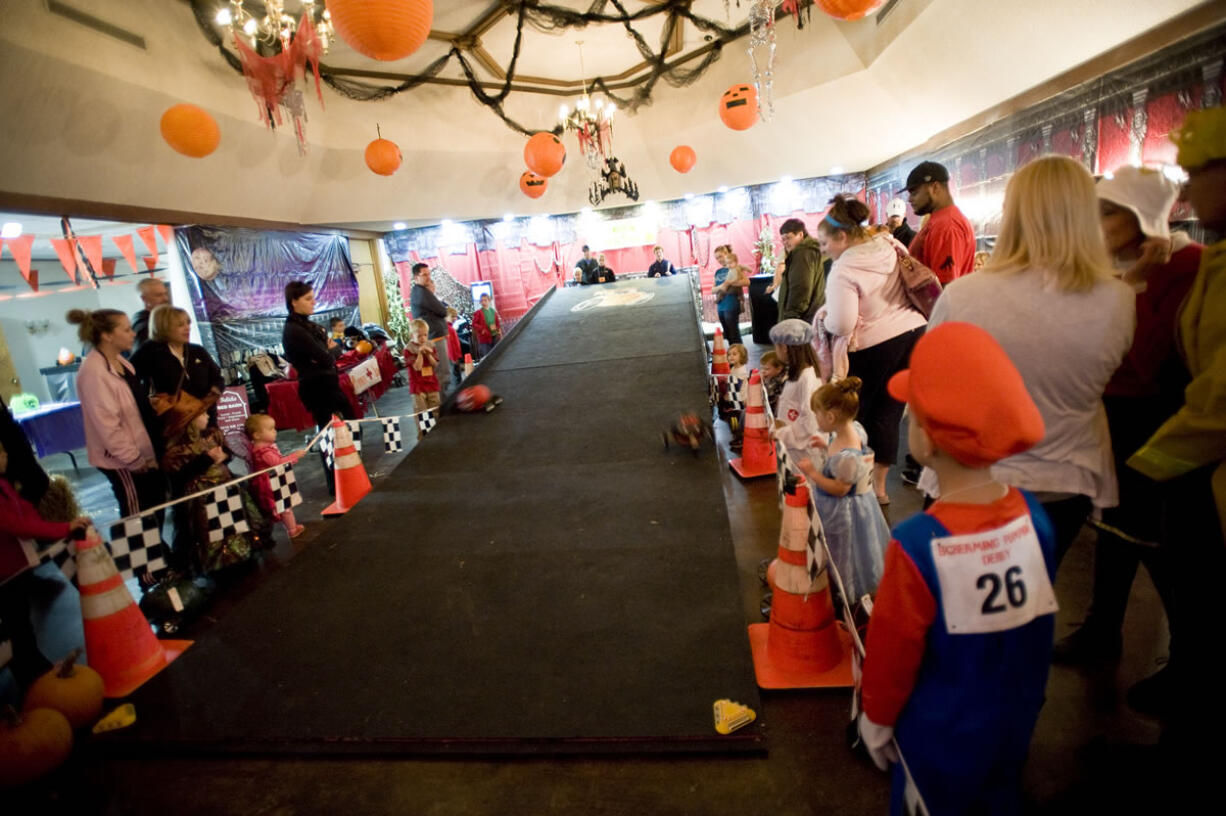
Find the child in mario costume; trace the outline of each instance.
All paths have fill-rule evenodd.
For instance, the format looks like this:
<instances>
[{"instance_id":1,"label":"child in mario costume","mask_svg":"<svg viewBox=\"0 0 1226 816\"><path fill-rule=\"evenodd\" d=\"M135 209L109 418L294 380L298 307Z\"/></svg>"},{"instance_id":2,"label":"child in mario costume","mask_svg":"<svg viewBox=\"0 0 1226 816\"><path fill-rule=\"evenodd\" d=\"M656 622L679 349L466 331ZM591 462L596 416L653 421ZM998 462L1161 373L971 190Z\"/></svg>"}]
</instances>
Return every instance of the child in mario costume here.
<instances>
[{"instance_id":1,"label":"child in mario costume","mask_svg":"<svg viewBox=\"0 0 1226 816\"><path fill-rule=\"evenodd\" d=\"M875 763L884 770L896 761L891 813L903 814L918 793L929 814L1019 814L1021 775L1033 729L1044 699L1057 605L1052 588L1054 536L1050 520L1033 496L992 480L988 467L996 461L1030 448L1044 436L1043 420L1007 355L987 332L971 324L952 322L934 328L916 343L908 369L893 376L888 385L890 395L908 404L911 454L938 474L942 496L930 509L895 527L869 628L863 675L860 732Z\"/></svg>"}]
</instances>

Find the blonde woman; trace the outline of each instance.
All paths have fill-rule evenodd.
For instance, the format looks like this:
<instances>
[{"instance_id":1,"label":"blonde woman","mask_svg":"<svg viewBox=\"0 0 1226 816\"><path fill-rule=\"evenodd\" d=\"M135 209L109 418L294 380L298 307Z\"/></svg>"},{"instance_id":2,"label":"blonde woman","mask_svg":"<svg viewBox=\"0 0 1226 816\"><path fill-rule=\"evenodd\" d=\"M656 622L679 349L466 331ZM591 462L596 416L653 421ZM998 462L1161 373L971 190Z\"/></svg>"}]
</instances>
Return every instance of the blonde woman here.
<instances>
[{"instance_id":1,"label":"blonde woman","mask_svg":"<svg viewBox=\"0 0 1226 816\"><path fill-rule=\"evenodd\" d=\"M973 322L993 335L1016 365L1045 422L1045 438L1028 451L1002 460L992 467L993 479L1036 493L1055 525L1058 564L1094 507L1111 507L1117 503L1117 485L1102 394L1132 343L1135 320L1135 293L1114 277L1099 222L1099 205L1093 178L1081 164L1066 157L1046 156L1025 165L1013 175L1007 186L1000 233L992 255L980 272L953 281L944 291L931 316L930 327L949 321Z\"/></svg>"},{"instance_id":2,"label":"blonde woman","mask_svg":"<svg viewBox=\"0 0 1226 816\"><path fill-rule=\"evenodd\" d=\"M132 357L131 361L138 376L150 393L175 394L180 388L195 397L202 399L212 392L224 390L224 383L219 367L205 348L190 342L191 317L186 310L166 303L153 309L149 317L149 338ZM215 409L210 411L210 416L215 418Z\"/></svg>"},{"instance_id":3,"label":"blonde woman","mask_svg":"<svg viewBox=\"0 0 1226 816\"><path fill-rule=\"evenodd\" d=\"M742 342L739 326L739 318L741 311L742 289L749 286L748 271L739 264L737 256L730 245L725 244L717 247L714 252L717 261L721 265L714 275L712 295L716 301L718 317L728 343L737 344Z\"/></svg>"}]
</instances>

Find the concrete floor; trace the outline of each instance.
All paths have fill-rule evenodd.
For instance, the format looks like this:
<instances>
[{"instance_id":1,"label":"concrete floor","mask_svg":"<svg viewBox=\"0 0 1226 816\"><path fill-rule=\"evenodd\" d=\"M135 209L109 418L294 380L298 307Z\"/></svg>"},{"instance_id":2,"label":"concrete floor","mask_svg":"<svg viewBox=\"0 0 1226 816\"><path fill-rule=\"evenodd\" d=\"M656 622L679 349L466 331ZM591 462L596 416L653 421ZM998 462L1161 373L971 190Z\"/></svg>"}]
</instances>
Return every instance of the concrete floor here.
<instances>
[{"instance_id":1,"label":"concrete floor","mask_svg":"<svg viewBox=\"0 0 1226 816\"><path fill-rule=\"evenodd\" d=\"M525 759L193 758L122 760L95 755L85 743L66 767L35 789L20 792L14 813L73 809L76 813L287 814L341 813L484 814L761 814L773 816L884 814L887 810L889 777L852 755L844 745L850 692L764 692L761 716L769 728L769 755L749 758L654 756ZM1128 610L1123 661L1095 672L1053 667L1026 777L1026 812L1053 813L1096 811L1141 812L1147 799L1144 753L1127 747L1157 741L1158 723L1131 712L1121 699L1127 686L1152 672L1166 645L1165 620L1153 586L1142 570ZM760 622L758 563L775 552L778 525L774 479L743 483L728 471L723 487L734 538L746 623ZM207 638L210 625L284 563L328 545L328 523L315 520L325 491L316 458L298 467L299 481L308 500L297 515L309 531L293 543L283 540L259 570L230 587L187 635ZM1092 569L1092 535L1085 531L1064 562L1055 588L1059 600L1058 637L1084 616ZM43 632L45 649L53 655L72 644L75 593L52 588ZM920 496L891 477L889 519L893 524L920 510ZM105 517L105 503L114 503L99 474L83 470L78 481L96 516ZM407 454L386 455L376 442L362 452L373 479L388 472ZM381 414L411 411L406 389L392 389L379 403ZM726 427L717 422L721 458L726 458ZM295 446L297 434L283 435L282 450ZM754 360L766 349L749 345ZM358 665L353 683L364 682Z\"/></svg>"}]
</instances>

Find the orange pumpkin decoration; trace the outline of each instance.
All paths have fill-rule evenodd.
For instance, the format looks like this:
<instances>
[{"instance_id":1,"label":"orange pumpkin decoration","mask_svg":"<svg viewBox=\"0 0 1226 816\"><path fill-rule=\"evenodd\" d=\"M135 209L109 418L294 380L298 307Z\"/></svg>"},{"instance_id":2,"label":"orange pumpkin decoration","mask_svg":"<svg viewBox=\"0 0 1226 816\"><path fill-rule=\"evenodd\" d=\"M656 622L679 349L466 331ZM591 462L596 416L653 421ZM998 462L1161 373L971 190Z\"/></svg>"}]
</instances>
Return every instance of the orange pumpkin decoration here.
<instances>
[{"instance_id":1,"label":"orange pumpkin decoration","mask_svg":"<svg viewBox=\"0 0 1226 816\"><path fill-rule=\"evenodd\" d=\"M100 714L103 706L104 686L101 676L91 667L74 665L82 650L78 648L72 651L59 665L41 676L29 687L24 703L24 710L48 708L58 711L66 717L73 728L77 729L92 725Z\"/></svg>"},{"instance_id":2,"label":"orange pumpkin decoration","mask_svg":"<svg viewBox=\"0 0 1226 816\"><path fill-rule=\"evenodd\" d=\"M530 138L524 148L524 159L528 169L537 175L546 178L552 177L562 169L566 158L566 150L560 139L554 133L542 131L537 133Z\"/></svg>"},{"instance_id":3,"label":"orange pumpkin decoration","mask_svg":"<svg viewBox=\"0 0 1226 816\"><path fill-rule=\"evenodd\" d=\"M670 154L669 160L672 167L679 173L687 173L696 164L696 155L694 150L687 145L682 145L674 148Z\"/></svg>"},{"instance_id":4,"label":"orange pumpkin decoration","mask_svg":"<svg viewBox=\"0 0 1226 816\"><path fill-rule=\"evenodd\" d=\"M875 11L881 6L884 0L815 0L818 7L828 15L839 20L850 21L858 20Z\"/></svg>"},{"instance_id":5,"label":"orange pumpkin decoration","mask_svg":"<svg viewBox=\"0 0 1226 816\"><path fill-rule=\"evenodd\" d=\"M360 340L355 346L355 350L362 355L369 355L373 350L373 346L368 340Z\"/></svg>"},{"instance_id":6,"label":"orange pumpkin decoration","mask_svg":"<svg viewBox=\"0 0 1226 816\"><path fill-rule=\"evenodd\" d=\"M530 171L526 171L520 176L519 185L521 190L527 197L535 199L541 197L547 191L548 180Z\"/></svg>"},{"instance_id":7,"label":"orange pumpkin decoration","mask_svg":"<svg viewBox=\"0 0 1226 816\"><path fill-rule=\"evenodd\" d=\"M200 158L210 154L219 146L220 136L219 127L211 115L197 106L188 104L178 104L166 110L160 120L160 128L162 137L174 150L189 157Z\"/></svg>"},{"instance_id":8,"label":"orange pumpkin decoration","mask_svg":"<svg viewBox=\"0 0 1226 816\"><path fill-rule=\"evenodd\" d=\"M371 171L382 176L389 176L395 173L402 164L402 155L398 146L390 140L379 138L369 143L365 150L365 162Z\"/></svg>"},{"instance_id":9,"label":"orange pumpkin decoration","mask_svg":"<svg viewBox=\"0 0 1226 816\"><path fill-rule=\"evenodd\" d=\"M71 753L73 740L72 728L63 714L52 709L35 708L19 716L10 706L0 718L0 787L17 787L33 781L47 774L63 763Z\"/></svg>"},{"instance_id":10,"label":"orange pumpkin decoration","mask_svg":"<svg viewBox=\"0 0 1226 816\"><path fill-rule=\"evenodd\" d=\"M753 126L758 120L758 97L756 87L751 84L739 84L732 86L723 94L719 103L719 115L724 124L731 129L741 131L746 130Z\"/></svg>"},{"instance_id":11,"label":"orange pumpkin decoration","mask_svg":"<svg viewBox=\"0 0 1226 816\"><path fill-rule=\"evenodd\" d=\"M423 44L429 35L433 18L433 0L327 0L326 6L337 34L345 42L361 54L380 61L394 61L409 56Z\"/></svg>"}]
</instances>

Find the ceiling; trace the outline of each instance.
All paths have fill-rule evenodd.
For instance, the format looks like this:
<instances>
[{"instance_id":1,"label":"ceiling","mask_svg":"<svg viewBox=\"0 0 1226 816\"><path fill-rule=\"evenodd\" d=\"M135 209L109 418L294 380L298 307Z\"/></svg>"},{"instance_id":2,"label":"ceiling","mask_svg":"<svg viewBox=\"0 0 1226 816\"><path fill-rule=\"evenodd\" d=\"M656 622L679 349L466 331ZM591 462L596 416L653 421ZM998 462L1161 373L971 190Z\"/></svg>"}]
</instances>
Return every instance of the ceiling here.
<instances>
[{"instance_id":1,"label":"ceiling","mask_svg":"<svg viewBox=\"0 0 1226 816\"><path fill-rule=\"evenodd\" d=\"M306 98L308 155L300 156L291 133L264 128L246 84L199 31L189 3L160 0L6 0L0 7L0 69L9 80L0 96L0 194L32 201L89 201L91 214L142 208L218 222L252 221L390 229L392 223L576 211L585 206L590 177L571 134L564 139L573 156L540 200L528 200L518 190L524 140L462 86L430 83L379 102L357 102L324 87L322 105L310 85ZM790 16L778 18L773 120L739 133L726 129L715 108L724 88L751 79L745 37L728 44L704 76L686 88L657 83L649 106L617 115L613 145L646 199L664 200L731 186L870 168L993 106L1206 2L1198 0L901 0L883 21L838 22L813 9L801 30ZM529 129L552 129L560 102L572 100L591 76L635 78L642 58L620 25L595 24L559 33L525 29L515 88L505 102L506 115ZM482 83L497 83L510 58L516 23L494 0L437 1L431 40L406 60L379 64L338 43L323 61L338 72L391 74L384 84L418 72L458 41ZM221 146L204 160L174 154L159 136L158 121L163 110L184 100L207 108L221 126ZM393 177L374 176L361 157L377 126L401 147L406 161ZM694 0L693 12L737 28L748 13L747 1ZM707 48L706 34L687 22L670 48L670 63ZM699 162L687 176L672 171L666 157L678 143L693 146ZM659 46L661 15L634 24L654 48ZM453 83L463 75L453 59L438 77ZM587 9L593 0L551 0L568 8ZM652 5L641 0L623 0L631 12ZM584 40L582 68L576 39ZM605 206L629 203L611 196Z\"/></svg>"}]
</instances>

